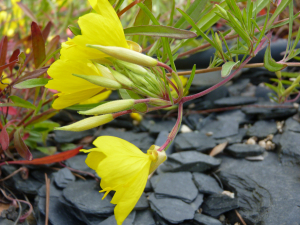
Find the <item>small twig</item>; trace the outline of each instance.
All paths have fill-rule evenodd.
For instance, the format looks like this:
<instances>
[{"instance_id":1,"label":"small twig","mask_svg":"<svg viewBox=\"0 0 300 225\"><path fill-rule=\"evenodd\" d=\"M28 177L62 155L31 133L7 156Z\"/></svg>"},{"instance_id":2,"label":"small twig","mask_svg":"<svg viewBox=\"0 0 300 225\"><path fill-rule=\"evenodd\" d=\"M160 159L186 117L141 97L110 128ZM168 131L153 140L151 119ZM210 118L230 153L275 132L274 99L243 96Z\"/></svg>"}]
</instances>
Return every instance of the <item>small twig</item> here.
<instances>
[{"instance_id":1,"label":"small twig","mask_svg":"<svg viewBox=\"0 0 300 225\"><path fill-rule=\"evenodd\" d=\"M48 225L49 215L49 211L50 195L50 179L48 178L46 173L45 174L46 193L46 201L45 205L46 203L45 208L45 225Z\"/></svg>"},{"instance_id":2,"label":"small twig","mask_svg":"<svg viewBox=\"0 0 300 225\"><path fill-rule=\"evenodd\" d=\"M67 168L72 171L78 173L88 175L92 177L97 181L100 181L95 175L89 172L78 170L72 168L67 166L60 162L59 164L64 167Z\"/></svg>"},{"instance_id":3,"label":"small twig","mask_svg":"<svg viewBox=\"0 0 300 225\"><path fill-rule=\"evenodd\" d=\"M84 177L74 172L71 172L73 175L83 180L86 180ZM51 169L58 171L62 168L51 167Z\"/></svg>"},{"instance_id":4,"label":"small twig","mask_svg":"<svg viewBox=\"0 0 300 225\"><path fill-rule=\"evenodd\" d=\"M16 170L4 178L0 180L0 182L4 181L10 178L20 172L27 172L28 174L28 169L25 167L20 167L20 168Z\"/></svg>"},{"instance_id":5,"label":"small twig","mask_svg":"<svg viewBox=\"0 0 300 225\"><path fill-rule=\"evenodd\" d=\"M243 225L247 225L241 216L236 209L235 212L238 217Z\"/></svg>"}]
</instances>

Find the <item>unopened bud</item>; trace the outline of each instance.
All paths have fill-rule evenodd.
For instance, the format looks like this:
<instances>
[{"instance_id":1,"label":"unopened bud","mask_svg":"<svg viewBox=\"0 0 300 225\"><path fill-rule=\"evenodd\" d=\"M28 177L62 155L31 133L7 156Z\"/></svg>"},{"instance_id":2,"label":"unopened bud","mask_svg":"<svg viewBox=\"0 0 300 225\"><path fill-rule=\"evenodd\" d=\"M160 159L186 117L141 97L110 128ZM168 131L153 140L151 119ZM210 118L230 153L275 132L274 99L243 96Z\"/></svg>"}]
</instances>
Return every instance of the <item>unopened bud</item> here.
<instances>
[{"instance_id":1,"label":"unopened bud","mask_svg":"<svg viewBox=\"0 0 300 225\"><path fill-rule=\"evenodd\" d=\"M221 15L227 20L229 20L227 14L226 10L225 10L220 6L216 4L215 3L215 8L216 6L219 10Z\"/></svg>"},{"instance_id":2,"label":"unopened bud","mask_svg":"<svg viewBox=\"0 0 300 225\"><path fill-rule=\"evenodd\" d=\"M85 111L81 111L77 112L80 114L87 115L94 115L103 114L112 113L120 111L125 110L133 106L135 101L134 99L126 99L122 100L117 100L106 103L98 106L92 109Z\"/></svg>"},{"instance_id":3,"label":"unopened bud","mask_svg":"<svg viewBox=\"0 0 300 225\"><path fill-rule=\"evenodd\" d=\"M134 85L134 83L128 78L124 75L120 73L117 71L111 69L111 72L115 79L122 84L128 87L133 87Z\"/></svg>"},{"instance_id":4,"label":"unopened bud","mask_svg":"<svg viewBox=\"0 0 300 225\"><path fill-rule=\"evenodd\" d=\"M115 62L134 72L138 74L145 75L149 74L148 73L148 71L141 66L131 63L120 60L115 60Z\"/></svg>"},{"instance_id":5,"label":"unopened bud","mask_svg":"<svg viewBox=\"0 0 300 225\"><path fill-rule=\"evenodd\" d=\"M89 81L89 82L99 86L106 87L104 88L118 89L122 88L122 85L118 82L114 80L112 80L108 78L103 77L95 75L82 75L72 74L72 75L83 79Z\"/></svg>"},{"instance_id":6,"label":"unopened bud","mask_svg":"<svg viewBox=\"0 0 300 225\"><path fill-rule=\"evenodd\" d=\"M113 120L114 119L112 115L113 114L105 114L107 115L96 116L87 118L79 121L70 125L56 128L53 129L57 130L74 131L76 132L83 131L97 127L107 123Z\"/></svg>"},{"instance_id":7,"label":"unopened bud","mask_svg":"<svg viewBox=\"0 0 300 225\"><path fill-rule=\"evenodd\" d=\"M101 73L103 77L110 78L108 79L116 80L113 75L112 75L110 70L106 67L98 63L94 62L94 64Z\"/></svg>"},{"instance_id":8,"label":"unopened bud","mask_svg":"<svg viewBox=\"0 0 300 225\"><path fill-rule=\"evenodd\" d=\"M153 58L138 52L125 48L113 46L112 46L92 45L88 44L85 46L97 49L108 55L109 55L117 59L136 64L143 66L152 67L156 66L158 62L157 60Z\"/></svg>"},{"instance_id":9,"label":"unopened bud","mask_svg":"<svg viewBox=\"0 0 300 225\"><path fill-rule=\"evenodd\" d=\"M150 166L149 173L150 174L156 170L160 164L164 162L167 158L165 151L157 151L159 148L159 146L153 145L147 151L147 153L152 161Z\"/></svg>"}]
</instances>

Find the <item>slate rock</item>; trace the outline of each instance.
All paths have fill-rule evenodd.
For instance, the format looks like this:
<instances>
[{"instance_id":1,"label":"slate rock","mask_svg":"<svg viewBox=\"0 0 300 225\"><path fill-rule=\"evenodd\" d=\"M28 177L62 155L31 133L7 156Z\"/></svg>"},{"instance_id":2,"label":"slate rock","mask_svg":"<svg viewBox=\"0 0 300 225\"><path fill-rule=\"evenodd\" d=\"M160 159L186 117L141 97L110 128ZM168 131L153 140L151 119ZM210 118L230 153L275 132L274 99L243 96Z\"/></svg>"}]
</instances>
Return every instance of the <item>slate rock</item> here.
<instances>
[{"instance_id":1,"label":"slate rock","mask_svg":"<svg viewBox=\"0 0 300 225\"><path fill-rule=\"evenodd\" d=\"M279 142L280 153L284 156L289 156L295 159L297 161L295 162L300 162L300 147L299 149L300 143L299 133L294 132L290 131L285 131L281 136Z\"/></svg>"},{"instance_id":2,"label":"slate rock","mask_svg":"<svg viewBox=\"0 0 300 225\"><path fill-rule=\"evenodd\" d=\"M65 168L61 169L56 173L53 174L55 183L58 187L63 188L67 187L69 183L74 182L76 179L74 175L72 173L68 168Z\"/></svg>"},{"instance_id":3,"label":"slate rock","mask_svg":"<svg viewBox=\"0 0 300 225\"><path fill-rule=\"evenodd\" d=\"M176 120L175 119L169 120L164 120L154 119L156 120L143 119L141 122L140 126L142 126L147 129L150 133L151 134L156 134L156 135L162 131L165 131L170 132L174 126L176 122Z\"/></svg>"},{"instance_id":4,"label":"slate rock","mask_svg":"<svg viewBox=\"0 0 300 225\"><path fill-rule=\"evenodd\" d=\"M228 144L241 143L244 138L246 135L247 129L243 128L241 128L238 130L238 134L223 138L218 138L218 139L216 138L215 140L217 144L224 143L224 142L228 142Z\"/></svg>"},{"instance_id":5,"label":"slate rock","mask_svg":"<svg viewBox=\"0 0 300 225\"><path fill-rule=\"evenodd\" d=\"M195 74L195 76L193 80L192 85L197 86L211 86L218 83L222 81L223 79L221 75L221 71L213 71L215 72L204 73L198 74L200 75Z\"/></svg>"},{"instance_id":6,"label":"slate rock","mask_svg":"<svg viewBox=\"0 0 300 225\"><path fill-rule=\"evenodd\" d=\"M114 209L114 205L110 203L111 199L110 195L106 195L108 196L102 200L104 193L99 193L99 183L94 181L89 181L80 181L74 182L70 184L63 190L63 194L64 198L74 206L84 213L94 214L100 216L104 216L112 214Z\"/></svg>"},{"instance_id":7,"label":"slate rock","mask_svg":"<svg viewBox=\"0 0 300 225\"><path fill-rule=\"evenodd\" d=\"M218 220L216 219L203 214L196 213L194 217L194 218L193 222L197 225L222 225L222 223Z\"/></svg>"},{"instance_id":8,"label":"slate rock","mask_svg":"<svg viewBox=\"0 0 300 225\"><path fill-rule=\"evenodd\" d=\"M227 97L229 95L228 88L226 86L222 86L216 89L204 96L203 97L204 101L208 101L211 102L211 103L213 107L213 102L219 99Z\"/></svg>"},{"instance_id":9,"label":"slate rock","mask_svg":"<svg viewBox=\"0 0 300 225\"><path fill-rule=\"evenodd\" d=\"M246 79L248 78L244 79L239 79L235 81L234 82L233 84L228 87L228 90L231 96L238 96L245 90L248 85L250 81L250 79Z\"/></svg>"},{"instance_id":10,"label":"slate rock","mask_svg":"<svg viewBox=\"0 0 300 225\"><path fill-rule=\"evenodd\" d=\"M195 200L198 194L198 191L195 185L192 180L192 174L189 172L178 172L176 173L163 173L153 177L150 179L151 183L152 187L153 186L156 198L176 198L180 199L185 202L190 203Z\"/></svg>"},{"instance_id":11,"label":"slate rock","mask_svg":"<svg viewBox=\"0 0 300 225\"><path fill-rule=\"evenodd\" d=\"M57 198L61 196L62 194L62 190L57 187L57 186L53 184L55 183L54 182L52 178L50 181L50 195L48 196L53 197L57 197ZM38 193L37 193L39 197L44 197L45 199L46 195L46 186L45 184L43 185L38 189Z\"/></svg>"},{"instance_id":12,"label":"slate rock","mask_svg":"<svg viewBox=\"0 0 300 225\"><path fill-rule=\"evenodd\" d=\"M204 118L205 117L200 114L192 114L190 115L189 115L185 117L183 117L183 119L184 123L188 126L193 130L197 130L198 128L198 123L199 125Z\"/></svg>"},{"instance_id":13,"label":"slate rock","mask_svg":"<svg viewBox=\"0 0 300 225\"><path fill-rule=\"evenodd\" d=\"M204 196L203 194L198 194L195 200L189 204L194 210L195 211L199 210L199 209L203 202Z\"/></svg>"},{"instance_id":14,"label":"slate rock","mask_svg":"<svg viewBox=\"0 0 300 225\"><path fill-rule=\"evenodd\" d=\"M64 225L71 224L73 225L77 224L81 224L81 222L71 215L64 205L59 201L57 197L50 197L49 212L49 221L54 225ZM39 211L44 215L45 215L45 212L46 198L42 197L39 197L38 206Z\"/></svg>"},{"instance_id":15,"label":"slate rock","mask_svg":"<svg viewBox=\"0 0 300 225\"><path fill-rule=\"evenodd\" d=\"M264 138L271 134L275 134L277 131L277 126L275 121L261 120L256 122L255 122L253 126L252 126L248 129L247 134L249 136L255 136L259 138Z\"/></svg>"},{"instance_id":16,"label":"slate rock","mask_svg":"<svg viewBox=\"0 0 300 225\"><path fill-rule=\"evenodd\" d=\"M226 185L225 180L220 177L229 191L236 191L236 195L239 199L240 205L238 211L245 221L247 225L262 224L270 225L277 224L282 224L286 225L295 224L299 224L300 218L300 210L299 206L300 198L300 179L300 166L297 164L282 164L276 152L268 152L268 156L262 161L253 162L242 159L236 159L222 155L218 156L223 160L219 171L236 176L231 178L227 175L229 185ZM230 223L233 224L240 221L234 212L231 212ZM231 186L235 188L230 189Z\"/></svg>"},{"instance_id":17,"label":"slate rock","mask_svg":"<svg viewBox=\"0 0 300 225\"><path fill-rule=\"evenodd\" d=\"M282 119L293 115L297 113L297 109L293 108L294 107L290 104L284 103L286 104L281 104L269 102L264 102L260 103L257 103L255 107L243 106L242 111L246 114L250 116L256 116L260 119ZM287 105L290 108L286 108ZM274 106L274 108L271 107Z\"/></svg>"},{"instance_id":18,"label":"slate rock","mask_svg":"<svg viewBox=\"0 0 300 225\"><path fill-rule=\"evenodd\" d=\"M95 129L91 129L89 130L77 132L69 131L58 130L54 130L54 134L55 134L54 138L56 142L61 143L70 143L74 141L79 140L87 136L93 136L95 131Z\"/></svg>"},{"instance_id":19,"label":"slate rock","mask_svg":"<svg viewBox=\"0 0 300 225\"><path fill-rule=\"evenodd\" d=\"M239 200L239 204L240 208L238 210L247 224L256 224L260 222L258 218L262 217L267 214L268 209L272 203L272 198L269 192L264 188L260 186L253 180L247 176L239 176L224 172L222 172L218 175L226 189L233 191L236 195ZM232 218L233 213L231 213Z\"/></svg>"},{"instance_id":20,"label":"slate rock","mask_svg":"<svg viewBox=\"0 0 300 225\"><path fill-rule=\"evenodd\" d=\"M203 133L203 137L205 134L205 137L207 133L212 133L211 137L215 139L225 138L228 137L233 136L238 134L239 130L239 123L238 123L233 120L222 120L216 121L218 120L212 120L211 122L206 124L200 129L200 133Z\"/></svg>"},{"instance_id":21,"label":"slate rock","mask_svg":"<svg viewBox=\"0 0 300 225\"><path fill-rule=\"evenodd\" d=\"M158 134L157 140L156 138L155 143L155 145L160 146L162 146L166 141L168 137L169 133L169 132L164 130L162 131ZM172 142L166 151L165 151L167 155L169 155L174 152L174 142Z\"/></svg>"},{"instance_id":22,"label":"slate rock","mask_svg":"<svg viewBox=\"0 0 300 225\"><path fill-rule=\"evenodd\" d=\"M239 144L234 144L229 146L225 149L225 153L226 152L233 156L237 158L244 158L248 156L256 156L261 155L264 153L265 149L259 145L255 145Z\"/></svg>"},{"instance_id":23,"label":"slate rock","mask_svg":"<svg viewBox=\"0 0 300 225\"><path fill-rule=\"evenodd\" d=\"M143 210L148 208L149 206L148 200L145 194L146 193L142 193L142 194L140 198L135 206L133 210Z\"/></svg>"},{"instance_id":24,"label":"slate rock","mask_svg":"<svg viewBox=\"0 0 300 225\"><path fill-rule=\"evenodd\" d=\"M31 195L36 195L38 190L43 184L42 182L36 180L30 176L26 179L24 180L19 173L10 178L10 179L5 181L5 185L6 184L13 187L17 190L26 194ZM4 175L7 176L14 172L14 171L18 169L14 166L10 165L4 165L0 167Z\"/></svg>"},{"instance_id":25,"label":"slate rock","mask_svg":"<svg viewBox=\"0 0 300 225\"><path fill-rule=\"evenodd\" d=\"M155 139L151 136L150 136L148 132L143 132L137 133L130 131L123 131L116 129L112 128L108 128L99 132L99 136L105 135L109 136L113 136L118 137L127 141L135 145L139 148L144 152L148 152L146 151L150 148L148 147L152 145L155 143Z\"/></svg>"},{"instance_id":26,"label":"slate rock","mask_svg":"<svg viewBox=\"0 0 300 225\"><path fill-rule=\"evenodd\" d=\"M153 220L153 215L151 211L147 209L148 210L137 211L136 214L135 219L133 224L136 225L156 225L154 218Z\"/></svg>"},{"instance_id":27,"label":"slate rock","mask_svg":"<svg viewBox=\"0 0 300 225\"><path fill-rule=\"evenodd\" d=\"M219 185L217 181L212 177L202 173L194 172L193 175L193 180L197 187L199 192L205 194L213 194L222 193L223 191L223 190Z\"/></svg>"},{"instance_id":28,"label":"slate rock","mask_svg":"<svg viewBox=\"0 0 300 225\"><path fill-rule=\"evenodd\" d=\"M31 176L37 180L43 183L45 182L45 172L49 178L50 177L51 177L54 172L54 170L52 169L44 168L40 168L36 169L35 167L35 170L30 170L30 176Z\"/></svg>"},{"instance_id":29,"label":"slate rock","mask_svg":"<svg viewBox=\"0 0 300 225\"><path fill-rule=\"evenodd\" d=\"M221 160L215 158L198 152L196 151L186 151L184 152L174 153L170 155L166 161L160 166L160 170L164 172L176 172L181 171L198 172L202 172L215 169L220 165L221 161Z\"/></svg>"},{"instance_id":30,"label":"slate rock","mask_svg":"<svg viewBox=\"0 0 300 225\"><path fill-rule=\"evenodd\" d=\"M95 174L95 171L88 167L86 163L85 164L86 157L87 159L87 154L79 154L65 161L67 166L77 170L88 172Z\"/></svg>"},{"instance_id":31,"label":"slate rock","mask_svg":"<svg viewBox=\"0 0 300 225\"><path fill-rule=\"evenodd\" d=\"M299 122L295 120L291 117L292 118L288 118L285 122L285 124L284 129L286 130L295 132L300 133L300 124Z\"/></svg>"},{"instance_id":32,"label":"slate rock","mask_svg":"<svg viewBox=\"0 0 300 225\"><path fill-rule=\"evenodd\" d=\"M203 213L216 218L220 215L231 210L235 209L239 207L238 199L236 198L232 198L226 195L220 194L212 194L207 197L202 205L202 211Z\"/></svg>"},{"instance_id":33,"label":"slate rock","mask_svg":"<svg viewBox=\"0 0 300 225\"><path fill-rule=\"evenodd\" d=\"M134 223L135 218L136 214L136 211L132 211L124 221L122 224L123 225L133 225ZM101 225L117 225L117 223L114 215L113 215L109 217L105 220L98 224Z\"/></svg>"},{"instance_id":34,"label":"slate rock","mask_svg":"<svg viewBox=\"0 0 300 225\"><path fill-rule=\"evenodd\" d=\"M263 99L265 101L270 101L270 97L272 93L276 94L275 93L274 91L269 89L265 87L257 86L255 92L255 97L260 98L258 99Z\"/></svg>"},{"instance_id":35,"label":"slate rock","mask_svg":"<svg viewBox=\"0 0 300 225\"><path fill-rule=\"evenodd\" d=\"M252 104L258 101L256 97L238 96L232 96L234 97L230 97L219 99L215 101L214 102L215 105L220 106L228 106L243 105Z\"/></svg>"},{"instance_id":36,"label":"slate rock","mask_svg":"<svg viewBox=\"0 0 300 225\"><path fill-rule=\"evenodd\" d=\"M153 193L149 196L149 200L152 211L153 210L160 216L166 220L172 223L179 223L184 221L185 220L189 220L193 219L195 213L193 208L188 204L178 199L172 198L166 198L160 199L156 198L154 193Z\"/></svg>"},{"instance_id":37,"label":"slate rock","mask_svg":"<svg viewBox=\"0 0 300 225\"><path fill-rule=\"evenodd\" d=\"M147 181L144 192L149 192L153 191L153 188L152 188L150 180L147 180Z\"/></svg>"},{"instance_id":38,"label":"slate rock","mask_svg":"<svg viewBox=\"0 0 300 225\"><path fill-rule=\"evenodd\" d=\"M233 121L239 124L239 125L247 123L250 121L248 116L240 110L239 109L237 110L232 110L223 112L218 114L216 117L219 120L229 121Z\"/></svg>"},{"instance_id":39,"label":"slate rock","mask_svg":"<svg viewBox=\"0 0 300 225\"><path fill-rule=\"evenodd\" d=\"M212 137L208 137L204 134L197 133L193 132L189 133L181 133L178 135L176 137L174 141L175 145L175 149L178 151L195 150L203 152L204 151L209 150L215 147L216 144L214 139Z\"/></svg>"},{"instance_id":40,"label":"slate rock","mask_svg":"<svg viewBox=\"0 0 300 225\"><path fill-rule=\"evenodd\" d=\"M135 126L134 125L132 122L132 120L128 118L124 119L123 116L118 118L117 118L106 124L105 123L105 127L123 128L124 128L128 130L130 130L134 129Z\"/></svg>"}]
</instances>

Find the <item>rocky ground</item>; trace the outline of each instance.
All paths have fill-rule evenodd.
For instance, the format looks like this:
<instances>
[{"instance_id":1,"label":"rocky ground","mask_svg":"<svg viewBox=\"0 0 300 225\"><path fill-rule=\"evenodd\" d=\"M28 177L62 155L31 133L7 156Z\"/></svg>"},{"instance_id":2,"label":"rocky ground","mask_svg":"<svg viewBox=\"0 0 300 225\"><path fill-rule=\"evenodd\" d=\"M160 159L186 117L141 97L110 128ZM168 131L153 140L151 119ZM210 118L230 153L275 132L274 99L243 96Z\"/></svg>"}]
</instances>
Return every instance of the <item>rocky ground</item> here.
<instances>
[{"instance_id":1,"label":"rocky ground","mask_svg":"<svg viewBox=\"0 0 300 225\"><path fill-rule=\"evenodd\" d=\"M149 180L143 194L133 211L125 221L123 225L186 224L215 225L229 224L300 225L300 119L299 107L292 104L279 105L270 101L268 95L272 92L261 84L275 75L261 69L244 70L242 75L231 82L202 98L186 104L182 127L174 142L167 151L168 159ZM52 225L116 225L113 214L114 205L110 204L111 196L101 200L103 193L99 193L99 182L81 171L95 173L84 164L86 154L80 154L66 161L66 167L57 171L52 168L61 168L58 164L40 167L29 166L30 176L25 181L18 173L4 183L21 195L23 192L34 204L34 215L40 225L45 224L45 207L46 195L44 174L51 178L50 191L49 220ZM129 141L145 152L152 144L160 145L164 143L169 132L175 123L172 113L167 117L164 112L146 115L139 126L134 125L132 120L126 116L112 122L101 129L75 133L63 131L57 131L49 135L48 142L63 147L68 143L89 143L98 135L110 135L119 137ZM196 76L190 93L198 92L217 82L220 76L220 72L210 75L200 74ZM79 117L71 112L62 111L53 119L65 124ZM17 212L7 210L3 212L0 224L12 224ZM8 165L2 167L2 172L5 176L16 170L17 166ZM202 114L209 109L219 109L209 114ZM70 170L82 175L75 177ZM35 157L41 157L40 153L34 152ZM117 95L111 95L112 100Z\"/></svg>"}]
</instances>

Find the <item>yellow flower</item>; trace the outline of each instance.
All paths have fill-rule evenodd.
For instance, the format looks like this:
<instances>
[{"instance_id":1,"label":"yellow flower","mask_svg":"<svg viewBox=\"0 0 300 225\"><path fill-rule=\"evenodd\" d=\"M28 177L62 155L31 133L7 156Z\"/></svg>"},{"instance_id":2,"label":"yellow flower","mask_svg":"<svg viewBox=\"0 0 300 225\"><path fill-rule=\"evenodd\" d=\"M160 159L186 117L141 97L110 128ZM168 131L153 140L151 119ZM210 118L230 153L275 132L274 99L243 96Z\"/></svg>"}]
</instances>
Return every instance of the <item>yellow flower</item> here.
<instances>
[{"instance_id":1,"label":"yellow flower","mask_svg":"<svg viewBox=\"0 0 300 225\"><path fill-rule=\"evenodd\" d=\"M79 18L78 23L81 30L81 35L78 35L72 39L70 39L62 45L61 58L76 59L82 58L89 59L100 62L109 62L104 58L109 56L96 49L86 47L86 44L98 45L107 46L114 46L126 48L135 48L137 44L133 42L128 42L126 41L122 25L115 11L111 5L108 0L88 0L96 13L89 13Z\"/></svg>"},{"instance_id":2,"label":"yellow flower","mask_svg":"<svg viewBox=\"0 0 300 225\"><path fill-rule=\"evenodd\" d=\"M4 90L6 86L8 86L9 83L11 83L11 79L7 78L7 76L5 72L3 72L2 77L0 84L0 90Z\"/></svg>"},{"instance_id":3,"label":"yellow flower","mask_svg":"<svg viewBox=\"0 0 300 225\"><path fill-rule=\"evenodd\" d=\"M103 198L105 198L110 191L116 191L111 201L112 204L116 204L114 211L116 220L118 225L121 225L132 210L136 204L143 192L147 181L148 175L154 171L160 163L162 163L166 158L165 153L156 151L154 146L148 150L147 154L144 153L138 148L132 144L120 138L108 136L101 136L96 139L93 144L97 147L90 150L83 150L84 152L89 153L85 163L91 168L96 171L101 179L100 185L103 190L99 192L106 192Z\"/></svg>"},{"instance_id":4,"label":"yellow flower","mask_svg":"<svg viewBox=\"0 0 300 225\"><path fill-rule=\"evenodd\" d=\"M98 86L78 77L72 75L72 74L91 75L95 75L102 76L102 74L90 60L84 59L78 60L59 59L50 66L48 73L53 79L49 81L45 87L59 91L60 93L56 94L59 96L53 103L52 107L56 109L60 109L79 103L92 103L99 102L107 98L112 91L108 91L103 87Z\"/></svg>"}]
</instances>

